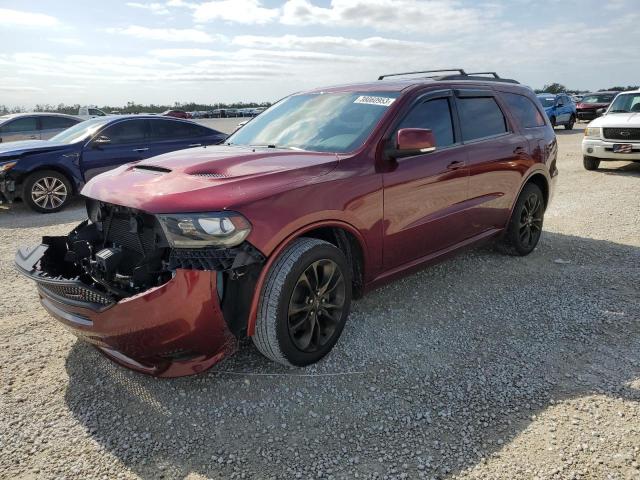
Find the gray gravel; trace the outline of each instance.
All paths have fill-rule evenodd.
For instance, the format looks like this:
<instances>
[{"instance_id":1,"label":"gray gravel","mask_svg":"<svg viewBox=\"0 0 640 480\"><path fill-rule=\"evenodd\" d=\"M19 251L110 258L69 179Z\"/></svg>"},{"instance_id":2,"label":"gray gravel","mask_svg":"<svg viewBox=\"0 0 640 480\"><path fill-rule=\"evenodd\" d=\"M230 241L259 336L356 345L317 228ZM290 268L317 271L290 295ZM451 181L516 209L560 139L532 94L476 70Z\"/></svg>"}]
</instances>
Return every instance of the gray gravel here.
<instances>
[{"instance_id":1,"label":"gray gravel","mask_svg":"<svg viewBox=\"0 0 640 480\"><path fill-rule=\"evenodd\" d=\"M640 476L640 164L607 163L601 172L583 171L579 151L581 133L558 130L560 185L546 219L544 237L535 252L526 258L505 257L488 248L476 249L376 291L356 303L340 343L324 362L306 369L288 369L265 360L248 341L234 357L201 376L170 380L153 379L118 367L75 338L43 312L32 285L13 272L12 257L18 244L37 242L41 235L64 233L83 216L82 204L51 217L30 213L22 205L0 212L0 396L0 478L113 478L264 479L323 478L632 479Z\"/></svg>"}]
</instances>

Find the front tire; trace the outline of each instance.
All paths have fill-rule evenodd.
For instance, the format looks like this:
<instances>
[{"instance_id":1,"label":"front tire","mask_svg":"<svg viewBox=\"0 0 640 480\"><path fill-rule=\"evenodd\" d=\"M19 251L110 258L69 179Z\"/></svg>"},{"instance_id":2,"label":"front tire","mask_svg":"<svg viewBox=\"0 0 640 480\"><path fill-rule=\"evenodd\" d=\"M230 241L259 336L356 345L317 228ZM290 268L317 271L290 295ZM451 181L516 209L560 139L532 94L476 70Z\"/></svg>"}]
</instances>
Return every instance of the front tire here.
<instances>
[{"instance_id":1,"label":"front tire","mask_svg":"<svg viewBox=\"0 0 640 480\"><path fill-rule=\"evenodd\" d=\"M352 293L351 272L347 261L341 250L326 241L310 238L301 238L296 240L282 252L269 271L260 298L253 343L264 356L283 365L301 367L317 362L331 350L339 338L348 317Z\"/></svg>"},{"instance_id":2,"label":"front tire","mask_svg":"<svg viewBox=\"0 0 640 480\"><path fill-rule=\"evenodd\" d=\"M593 171L598 169L601 160L595 157L587 156L583 156L583 165L586 170Z\"/></svg>"},{"instance_id":3,"label":"front tire","mask_svg":"<svg viewBox=\"0 0 640 480\"><path fill-rule=\"evenodd\" d=\"M575 117L572 115L568 123L566 124L565 125L565 129L568 130L572 130L574 126L575 122Z\"/></svg>"},{"instance_id":4,"label":"front tire","mask_svg":"<svg viewBox=\"0 0 640 480\"><path fill-rule=\"evenodd\" d=\"M516 256L525 256L532 252L535 248L541 236L545 209L545 201L542 192L538 186L532 183L528 183L523 189L518 198L508 225L504 235L499 244L499 248L505 253Z\"/></svg>"},{"instance_id":5,"label":"front tire","mask_svg":"<svg viewBox=\"0 0 640 480\"><path fill-rule=\"evenodd\" d=\"M61 210L69 203L73 193L71 184L65 175L53 170L41 170L33 173L28 176L24 182L23 193L22 197L26 204L34 211L42 213L53 213Z\"/></svg>"}]
</instances>

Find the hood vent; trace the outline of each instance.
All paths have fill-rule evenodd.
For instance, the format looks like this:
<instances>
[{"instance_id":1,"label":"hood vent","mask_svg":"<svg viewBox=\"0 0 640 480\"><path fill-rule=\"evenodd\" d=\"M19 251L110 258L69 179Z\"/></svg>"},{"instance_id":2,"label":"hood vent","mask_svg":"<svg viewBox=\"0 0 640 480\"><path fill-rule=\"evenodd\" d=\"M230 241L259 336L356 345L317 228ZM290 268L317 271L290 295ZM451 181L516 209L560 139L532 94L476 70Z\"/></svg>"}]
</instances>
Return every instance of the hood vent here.
<instances>
[{"instance_id":1,"label":"hood vent","mask_svg":"<svg viewBox=\"0 0 640 480\"><path fill-rule=\"evenodd\" d=\"M220 173L195 172L197 173L191 173L191 175L200 177L209 178L228 178L228 176Z\"/></svg>"},{"instance_id":2,"label":"hood vent","mask_svg":"<svg viewBox=\"0 0 640 480\"><path fill-rule=\"evenodd\" d=\"M170 173L171 171L170 169L158 166L150 165L137 165L133 167L133 170L138 171L143 171L143 172L155 174Z\"/></svg>"}]
</instances>

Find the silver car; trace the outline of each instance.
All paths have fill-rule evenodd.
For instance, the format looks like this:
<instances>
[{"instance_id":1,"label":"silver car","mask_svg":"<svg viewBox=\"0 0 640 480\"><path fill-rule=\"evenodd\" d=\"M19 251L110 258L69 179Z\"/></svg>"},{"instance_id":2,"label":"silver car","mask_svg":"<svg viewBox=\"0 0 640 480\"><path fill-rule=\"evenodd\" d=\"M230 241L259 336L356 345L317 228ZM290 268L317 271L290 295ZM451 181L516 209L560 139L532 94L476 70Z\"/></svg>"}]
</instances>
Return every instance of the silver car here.
<instances>
[{"instance_id":1,"label":"silver car","mask_svg":"<svg viewBox=\"0 0 640 480\"><path fill-rule=\"evenodd\" d=\"M51 113L22 113L0 116L0 142L2 143L20 140L46 140L54 136L64 130L82 121L82 119L70 115Z\"/></svg>"}]
</instances>

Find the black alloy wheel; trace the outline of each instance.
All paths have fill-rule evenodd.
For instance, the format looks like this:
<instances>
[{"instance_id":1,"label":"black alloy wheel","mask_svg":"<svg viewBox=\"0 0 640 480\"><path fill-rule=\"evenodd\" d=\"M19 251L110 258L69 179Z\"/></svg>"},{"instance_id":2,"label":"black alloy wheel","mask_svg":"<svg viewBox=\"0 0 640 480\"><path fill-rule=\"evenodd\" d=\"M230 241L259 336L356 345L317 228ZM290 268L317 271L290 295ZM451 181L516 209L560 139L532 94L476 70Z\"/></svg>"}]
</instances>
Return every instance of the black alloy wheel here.
<instances>
[{"instance_id":1,"label":"black alloy wheel","mask_svg":"<svg viewBox=\"0 0 640 480\"><path fill-rule=\"evenodd\" d=\"M288 325L290 337L296 348L304 352L315 352L322 348L333 336L342 317L346 295L346 288L344 276L340 268L334 261L327 259L322 259L314 262L301 274L294 288L289 302L288 315Z\"/></svg>"},{"instance_id":2,"label":"black alloy wheel","mask_svg":"<svg viewBox=\"0 0 640 480\"><path fill-rule=\"evenodd\" d=\"M525 200L520 213L520 218L518 227L519 239L522 247L527 250L532 249L537 243L542 231L542 227L544 211L544 207L542 199L535 193L531 193Z\"/></svg>"}]
</instances>

